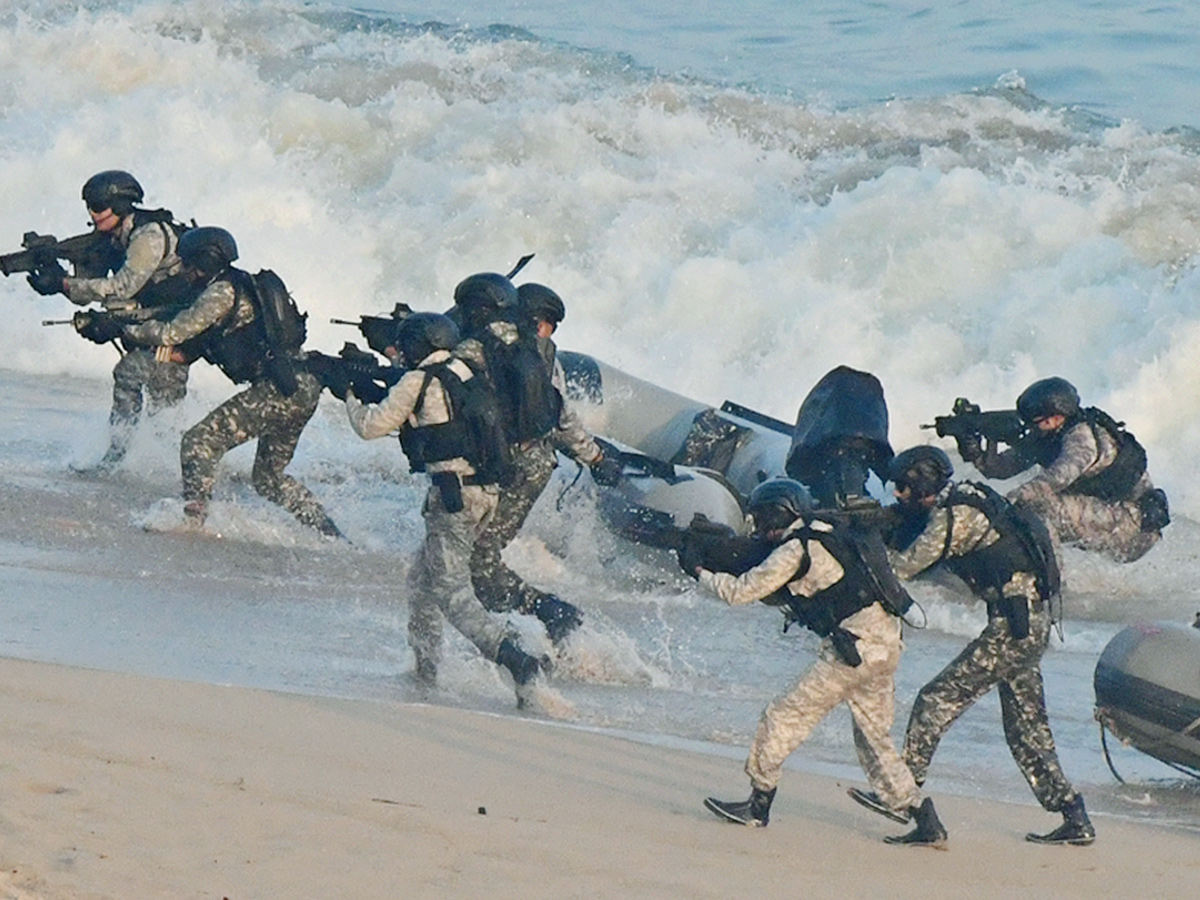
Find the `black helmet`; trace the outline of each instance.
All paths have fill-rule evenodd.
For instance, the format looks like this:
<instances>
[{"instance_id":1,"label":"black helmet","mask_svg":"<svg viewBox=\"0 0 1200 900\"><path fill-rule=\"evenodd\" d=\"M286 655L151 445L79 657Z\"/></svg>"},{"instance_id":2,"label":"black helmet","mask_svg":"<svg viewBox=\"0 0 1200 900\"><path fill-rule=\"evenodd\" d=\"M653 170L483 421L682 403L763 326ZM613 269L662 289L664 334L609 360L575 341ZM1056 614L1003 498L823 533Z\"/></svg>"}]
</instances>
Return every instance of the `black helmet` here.
<instances>
[{"instance_id":1,"label":"black helmet","mask_svg":"<svg viewBox=\"0 0 1200 900\"><path fill-rule=\"evenodd\" d=\"M414 367L436 350L451 350L459 343L459 329L446 315L430 312L418 312L409 315L400 321L395 330L395 346L400 352L406 365Z\"/></svg>"},{"instance_id":2,"label":"black helmet","mask_svg":"<svg viewBox=\"0 0 1200 900\"><path fill-rule=\"evenodd\" d=\"M807 512L813 510L813 501L807 488L797 480L786 478L775 478L761 483L752 490L747 500L747 511L753 519L756 532L763 533L786 528Z\"/></svg>"},{"instance_id":3,"label":"black helmet","mask_svg":"<svg viewBox=\"0 0 1200 900\"><path fill-rule=\"evenodd\" d=\"M1024 422L1032 424L1035 420L1061 414L1069 419L1080 413L1080 399L1077 390L1071 383L1060 377L1051 377L1037 381L1024 390L1016 401L1017 411Z\"/></svg>"},{"instance_id":4,"label":"black helmet","mask_svg":"<svg viewBox=\"0 0 1200 900\"><path fill-rule=\"evenodd\" d=\"M189 229L180 237L176 251L183 263L207 275L217 275L238 258L237 245L232 235L223 228L208 226Z\"/></svg>"},{"instance_id":5,"label":"black helmet","mask_svg":"<svg viewBox=\"0 0 1200 900\"><path fill-rule=\"evenodd\" d=\"M565 307L563 302L556 292L546 286L536 283L524 283L517 288L519 302L523 310L536 321L545 321L557 326L565 317Z\"/></svg>"},{"instance_id":6,"label":"black helmet","mask_svg":"<svg viewBox=\"0 0 1200 900\"><path fill-rule=\"evenodd\" d=\"M87 180L83 186L81 195L89 210L97 213L110 208L118 216L128 215L134 204L142 201L144 194L142 187L132 175L122 170L107 170L96 174Z\"/></svg>"},{"instance_id":7,"label":"black helmet","mask_svg":"<svg viewBox=\"0 0 1200 900\"><path fill-rule=\"evenodd\" d=\"M496 273L477 273L466 278L457 285L454 294L455 305L461 308L467 319L472 319L477 311L489 311L516 305L518 301L517 289L506 276Z\"/></svg>"},{"instance_id":8,"label":"black helmet","mask_svg":"<svg viewBox=\"0 0 1200 900\"><path fill-rule=\"evenodd\" d=\"M914 494L920 497L934 496L945 487L953 474L953 467L947 454L939 448L931 445L922 445L907 449L894 457L888 467L887 477L898 489L911 488Z\"/></svg>"}]
</instances>

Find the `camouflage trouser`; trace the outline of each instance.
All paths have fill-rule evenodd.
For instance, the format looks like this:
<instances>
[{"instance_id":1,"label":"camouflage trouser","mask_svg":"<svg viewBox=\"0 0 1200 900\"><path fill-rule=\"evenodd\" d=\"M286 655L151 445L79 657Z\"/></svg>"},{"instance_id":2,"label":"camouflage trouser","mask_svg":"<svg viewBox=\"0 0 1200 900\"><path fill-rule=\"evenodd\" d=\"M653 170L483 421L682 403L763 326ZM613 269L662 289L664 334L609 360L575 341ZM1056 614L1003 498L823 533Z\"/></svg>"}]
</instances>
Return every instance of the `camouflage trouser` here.
<instances>
[{"instance_id":1,"label":"camouflage trouser","mask_svg":"<svg viewBox=\"0 0 1200 900\"><path fill-rule=\"evenodd\" d=\"M497 496L495 487L463 486L463 510L456 513L446 512L437 487L430 488L422 511L426 524L426 538L411 572L411 594L407 641L417 657L419 671L423 662L435 667L440 658L443 617L474 644L487 659L495 660L500 644L509 633L504 619L485 610L471 588L468 563L473 543L481 526L496 508Z\"/></svg>"},{"instance_id":2,"label":"camouflage trouser","mask_svg":"<svg viewBox=\"0 0 1200 900\"><path fill-rule=\"evenodd\" d=\"M230 450L256 437L258 442L251 478L253 487L262 496L286 509L303 523L326 533L336 533L336 529L318 500L302 483L283 472L293 456L302 431L316 410L322 386L310 373L299 373L297 377L298 389L287 398L268 380L255 381L246 389L227 400L184 434L181 444L181 462L184 500L206 502L212 497L217 463Z\"/></svg>"},{"instance_id":3,"label":"camouflage trouser","mask_svg":"<svg viewBox=\"0 0 1200 900\"><path fill-rule=\"evenodd\" d=\"M845 701L852 714L855 745L864 772L873 790L892 808L899 811L919 804L920 792L911 773L896 751L890 732L894 717L894 676L902 651L899 621L876 604L845 620L842 626L858 637L856 645L863 662L853 667L842 661L827 638L821 644L818 659L797 681L788 692L772 701L763 713L745 767L755 788L768 791L778 784L785 759L809 736L816 725L838 704Z\"/></svg>"},{"instance_id":4,"label":"camouflage trouser","mask_svg":"<svg viewBox=\"0 0 1200 900\"><path fill-rule=\"evenodd\" d=\"M1049 614L1040 608L1030 613L1030 636L1018 641L1011 636L1006 618L993 613L982 633L917 694L907 728L903 755L918 783L923 784L938 742L958 717L995 685L999 688L1004 732L1012 755L1041 805L1050 812L1057 812L1076 795L1059 764L1046 710L1040 661L1048 642L1051 625Z\"/></svg>"},{"instance_id":5,"label":"camouflage trouser","mask_svg":"<svg viewBox=\"0 0 1200 900\"><path fill-rule=\"evenodd\" d=\"M1142 532L1142 520L1138 505L1132 501L1108 501L1095 497L1079 494L1054 494L1024 501L1024 505L1036 512L1057 535L1062 543L1104 553L1118 562L1132 562L1144 555L1160 538L1160 532Z\"/></svg>"},{"instance_id":6,"label":"camouflage trouser","mask_svg":"<svg viewBox=\"0 0 1200 900\"><path fill-rule=\"evenodd\" d=\"M179 403L186 395L189 365L175 362L156 362L154 349L135 347L122 355L113 370L113 401L110 416L112 431L111 445L108 456L114 461L123 456L142 410L144 398L147 413L152 415L161 409Z\"/></svg>"},{"instance_id":7,"label":"camouflage trouser","mask_svg":"<svg viewBox=\"0 0 1200 900\"><path fill-rule=\"evenodd\" d=\"M501 488L495 512L482 526L470 558L471 583L482 604L489 610L503 612L516 609L526 613L532 612L536 603L548 595L524 581L502 561L502 551L518 534L530 511L550 480L557 462L555 451L549 441L541 440L522 450L514 449L515 476L513 487Z\"/></svg>"}]
</instances>

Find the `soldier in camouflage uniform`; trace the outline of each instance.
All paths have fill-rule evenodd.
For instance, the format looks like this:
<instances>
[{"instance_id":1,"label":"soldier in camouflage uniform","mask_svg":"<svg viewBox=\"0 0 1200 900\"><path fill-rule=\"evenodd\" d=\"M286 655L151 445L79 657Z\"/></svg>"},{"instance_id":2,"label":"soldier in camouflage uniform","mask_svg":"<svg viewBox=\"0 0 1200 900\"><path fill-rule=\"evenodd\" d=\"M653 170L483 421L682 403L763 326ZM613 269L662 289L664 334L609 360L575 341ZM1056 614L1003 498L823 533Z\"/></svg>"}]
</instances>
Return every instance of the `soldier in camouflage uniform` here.
<instances>
[{"instance_id":1,"label":"soldier in camouflage uniform","mask_svg":"<svg viewBox=\"0 0 1200 900\"><path fill-rule=\"evenodd\" d=\"M71 302L81 306L98 303L107 311L131 312L178 302L191 290L181 276L182 264L176 252L179 228L169 211L136 209L144 194L140 184L127 172L110 170L95 175L84 184L82 194L96 230L111 235L114 261L121 260L111 275L78 272L69 278L56 262L33 273L29 281L41 294L64 293ZM110 414L111 440L98 468L105 469L116 465L123 458L142 410L144 397L148 415L180 402L185 395L190 360L177 353L170 358L156 358L155 348L140 345L125 336L124 351L113 370L113 402ZM96 338L84 326L80 333L92 340ZM98 342L105 343L112 338L105 335Z\"/></svg>"},{"instance_id":2,"label":"soldier in camouflage uniform","mask_svg":"<svg viewBox=\"0 0 1200 900\"><path fill-rule=\"evenodd\" d=\"M851 710L854 739L861 765L880 802L896 819L916 818L919 830L912 835L889 838L887 842L942 847L947 836L930 798L925 797L893 745L890 731L894 716L894 674L902 653L901 621L885 608L879 583L838 526L809 515L812 503L804 486L790 479L778 479L758 485L747 502L757 532L778 546L765 561L741 575L708 571L681 552L681 566L732 606L763 600L788 606L791 616L824 637L815 663L784 694L771 702L763 713L745 767L753 789L748 801L705 800L706 808L730 822L766 827L784 761L836 705L845 702Z\"/></svg>"},{"instance_id":3,"label":"soldier in camouflage uniform","mask_svg":"<svg viewBox=\"0 0 1200 900\"><path fill-rule=\"evenodd\" d=\"M988 603L988 622L982 633L917 694L906 731L904 759L918 784L923 784L939 740L963 712L994 687L999 688L1004 730L1012 756L1044 809L1063 814L1064 824L1047 834L1028 834L1027 839L1036 843L1092 844L1095 833L1079 796L1061 770L1048 720L1040 664L1051 630L1049 603L1059 590L1057 565L1050 536L1035 516L1019 510L985 485L951 482L952 467L946 453L935 447L920 445L896 456L888 469L906 523L893 538L894 543L909 541L892 555L894 570L901 578L911 578L937 563L944 563ZM887 815L874 795L852 789L852 798Z\"/></svg>"},{"instance_id":4,"label":"soldier in camouflage uniform","mask_svg":"<svg viewBox=\"0 0 1200 900\"><path fill-rule=\"evenodd\" d=\"M450 350L458 343L458 330L447 317L430 313L414 313L397 325L395 362L410 367L378 404L364 405L350 392L344 394L350 423L360 437L373 440L398 430L412 470L428 472L432 481L422 511L426 524L426 539L413 570L407 639L416 657L416 675L422 683L431 686L436 682L442 639L443 616L489 659L510 670L516 685L519 705L540 671L540 662L520 649L503 618L484 609L471 588L469 564L473 543L497 506L498 490L493 478L478 471L468 434L454 428L453 412L462 412L449 400L455 379L466 383L477 377L464 361L451 358Z\"/></svg>"},{"instance_id":5,"label":"soldier in camouflage uniform","mask_svg":"<svg viewBox=\"0 0 1200 900\"><path fill-rule=\"evenodd\" d=\"M292 360L299 369L301 348L270 348L251 276L231 266L238 254L232 235L223 229L206 227L191 230L180 239L179 252L187 272L202 289L193 303L170 319L125 326L125 334L144 345L158 347L158 356L167 359L178 347L207 358L235 382L249 387L227 400L184 434L181 444L181 464L185 512L192 523L202 525L213 490L217 465L227 451L257 437L258 444L250 480L257 493L288 510L301 522L332 538L341 534L317 499L302 483L286 474L302 431L315 412L322 387L319 381L306 371L291 371ZM288 361L292 377L284 379L268 361L271 357Z\"/></svg>"},{"instance_id":6,"label":"soldier in camouflage uniform","mask_svg":"<svg viewBox=\"0 0 1200 900\"><path fill-rule=\"evenodd\" d=\"M500 487L496 510L480 530L471 557L472 582L483 606L494 611L514 610L539 617L553 642L561 643L583 620L580 611L573 605L527 583L502 561L502 551L515 539L557 465L557 449L584 465L599 467L612 477L599 447L565 403L565 380L551 335L566 313L560 298L548 288L534 284L522 285L518 291L503 276L487 274L468 277L456 290L456 303L469 334L487 328L506 344L518 341L518 324L500 315L514 310L536 323L538 346L557 392L560 410L555 428L543 435L518 442L511 449L515 470L514 477ZM476 335L462 342L454 352L478 368L488 369L482 342Z\"/></svg>"},{"instance_id":7,"label":"soldier in camouflage uniform","mask_svg":"<svg viewBox=\"0 0 1200 900\"><path fill-rule=\"evenodd\" d=\"M960 442L960 453L989 478L1006 479L1040 463L1041 472L1009 493L1008 499L1037 511L1061 542L1104 553L1119 562L1131 562L1143 556L1161 538L1161 530L1169 521L1166 494L1154 487L1147 472L1144 449L1119 424L1097 408L1081 409L1078 393L1071 383L1056 377L1037 381L1019 396L1016 408L1032 432L1016 445L1001 452L992 443L985 452L977 441Z\"/></svg>"}]
</instances>

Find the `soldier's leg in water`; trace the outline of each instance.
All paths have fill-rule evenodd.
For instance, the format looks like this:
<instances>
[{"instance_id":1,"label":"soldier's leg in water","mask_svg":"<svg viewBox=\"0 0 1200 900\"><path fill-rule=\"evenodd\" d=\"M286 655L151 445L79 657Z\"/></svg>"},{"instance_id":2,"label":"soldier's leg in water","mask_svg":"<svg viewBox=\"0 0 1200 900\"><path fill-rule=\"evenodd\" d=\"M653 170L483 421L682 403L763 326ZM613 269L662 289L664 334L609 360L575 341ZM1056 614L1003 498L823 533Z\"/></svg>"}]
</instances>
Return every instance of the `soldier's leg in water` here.
<instances>
[{"instance_id":1,"label":"soldier's leg in water","mask_svg":"<svg viewBox=\"0 0 1200 900\"><path fill-rule=\"evenodd\" d=\"M1004 654L1000 644L1008 638L1007 624L1003 617L992 617L982 633L968 644L946 667L919 691L914 703L906 730L903 758L919 786L924 783L930 763L941 739L957 718L995 685L1002 676L996 670L1004 664Z\"/></svg>"},{"instance_id":2,"label":"soldier's leg in water","mask_svg":"<svg viewBox=\"0 0 1200 900\"><path fill-rule=\"evenodd\" d=\"M284 397L272 384L267 383L246 401L258 423L252 430L258 434L259 440L251 476L252 484L260 495L288 510L301 522L329 536L341 536L339 531L321 504L307 487L283 471L292 459L303 429L311 419L316 410L321 390L321 384L307 372L297 375L298 388L290 397Z\"/></svg>"},{"instance_id":3,"label":"soldier's leg in water","mask_svg":"<svg viewBox=\"0 0 1200 900\"><path fill-rule=\"evenodd\" d=\"M437 671L441 656L442 630L442 616L437 599L430 586L431 578L427 560L431 549L424 543L410 572L409 584L410 590L409 615L407 629L409 646L414 652L416 677L421 682L430 686L436 683Z\"/></svg>"},{"instance_id":4,"label":"soldier's leg in water","mask_svg":"<svg viewBox=\"0 0 1200 900\"><path fill-rule=\"evenodd\" d=\"M148 416L153 416L163 409L176 405L185 398L190 368L188 363L170 362L156 362L149 371L145 387L145 409Z\"/></svg>"},{"instance_id":5,"label":"soldier's leg in water","mask_svg":"<svg viewBox=\"0 0 1200 900\"><path fill-rule=\"evenodd\" d=\"M1040 804L1048 811L1059 812L1074 796L1074 790L1061 769L1045 706L1044 687L1040 667L1040 659L1046 647L1051 626L1048 615L1042 610L1031 615L1031 634L1023 641L1014 641L1014 655L1018 662L999 685L999 691L1005 736L1013 757Z\"/></svg>"},{"instance_id":6,"label":"soldier's leg in water","mask_svg":"<svg viewBox=\"0 0 1200 900\"><path fill-rule=\"evenodd\" d=\"M495 507L496 495L492 488L466 486L462 488L463 509L456 513L448 513L442 504L440 493L436 488L429 492L423 512L426 522L427 534L422 556L427 579L427 589L448 621L480 650L487 659L495 661L501 644L508 635L507 625L501 617L486 611L475 596L470 583L469 563L471 548L479 525Z\"/></svg>"},{"instance_id":7,"label":"soldier's leg in water","mask_svg":"<svg viewBox=\"0 0 1200 900\"><path fill-rule=\"evenodd\" d=\"M495 513L482 525L471 555L470 566L472 583L480 601L486 609L502 612L515 609L532 614L537 602L550 596L528 584L502 561L502 552L519 533L532 508L551 477L557 461L554 449L547 441L540 441L513 456L517 472L514 486L500 489Z\"/></svg>"},{"instance_id":8,"label":"soldier's leg in water","mask_svg":"<svg viewBox=\"0 0 1200 900\"><path fill-rule=\"evenodd\" d=\"M124 457L143 407L143 390L150 376L150 372L155 365L153 351L145 348L134 348L124 353L113 368L113 397L109 420L110 430L110 443L100 465L114 465Z\"/></svg>"},{"instance_id":9,"label":"soldier's leg in water","mask_svg":"<svg viewBox=\"0 0 1200 900\"><path fill-rule=\"evenodd\" d=\"M182 495L185 502L185 513L202 521L213 491L216 468L221 458L231 449L251 439L254 435L243 429L243 423L247 418L245 408L246 398L252 389L247 389L230 398L185 432L181 442Z\"/></svg>"}]
</instances>

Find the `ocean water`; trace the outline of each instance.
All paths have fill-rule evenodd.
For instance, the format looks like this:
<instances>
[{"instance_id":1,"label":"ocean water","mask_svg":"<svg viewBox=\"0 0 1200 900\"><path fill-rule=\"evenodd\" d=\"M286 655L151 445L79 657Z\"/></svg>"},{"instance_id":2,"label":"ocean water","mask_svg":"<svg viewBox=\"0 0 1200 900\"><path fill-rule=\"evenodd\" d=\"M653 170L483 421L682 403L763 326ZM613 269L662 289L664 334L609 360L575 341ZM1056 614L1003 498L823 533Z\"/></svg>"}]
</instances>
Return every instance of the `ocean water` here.
<instances>
[{"instance_id":1,"label":"ocean water","mask_svg":"<svg viewBox=\"0 0 1200 900\"><path fill-rule=\"evenodd\" d=\"M819 376L840 363L875 372L885 385L896 448L933 438L919 427L963 396L999 409L1033 379L1059 373L1138 434L1177 517L1159 548L1129 567L1068 553L1065 639L1045 661L1051 718L1067 770L1100 811L1200 826L1196 793L1151 759L1120 749L1116 761L1133 786L1117 787L1103 761L1091 712L1094 659L1123 623L1141 617L1189 620L1200 606L1195 462L1200 449L1200 275L1198 12L1185 4L955 3L690 4L382 3L375 10L302 2L0 2L0 194L7 200L3 250L16 250L24 231L76 234L87 224L78 188L95 170L133 170L155 205L235 232L245 268L278 270L310 317L310 346L332 352L358 334L328 321L392 308L444 309L459 279L537 253L523 275L556 287L569 305L559 342L709 404L729 399L787 420ZM359 443L335 400L325 398L292 467L328 504L354 546L320 545L248 490L249 450L230 454L213 519L222 539L156 533L177 517L177 435L231 391L220 375L197 367L189 401L144 428L126 467L110 480L79 479L68 468L102 452L112 352L39 322L71 312L62 298L39 298L17 277L0 280L5 433L0 439L2 652L27 658L334 695L437 702L511 713L511 690L456 639L441 691L423 699L412 688L404 636L404 575L420 539L420 480L411 477L394 442ZM510 554L514 567L585 608L588 625L554 681L575 722L740 756L763 704L811 660L813 639L780 632L771 609L728 610L676 574L668 558L615 541L596 520L593 496L566 465ZM1032 802L1004 747L993 697L958 722L939 753L929 787ZM950 584L917 584L931 627L911 634L898 688L900 728L914 692L983 624L981 609ZM792 763L855 778L846 718L834 715Z\"/></svg>"}]
</instances>

